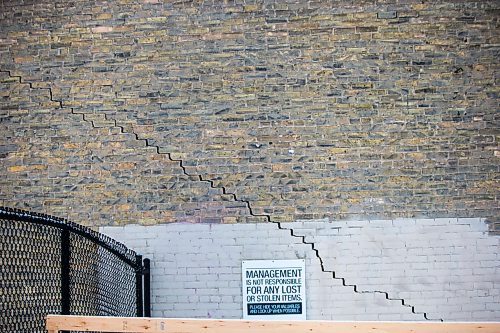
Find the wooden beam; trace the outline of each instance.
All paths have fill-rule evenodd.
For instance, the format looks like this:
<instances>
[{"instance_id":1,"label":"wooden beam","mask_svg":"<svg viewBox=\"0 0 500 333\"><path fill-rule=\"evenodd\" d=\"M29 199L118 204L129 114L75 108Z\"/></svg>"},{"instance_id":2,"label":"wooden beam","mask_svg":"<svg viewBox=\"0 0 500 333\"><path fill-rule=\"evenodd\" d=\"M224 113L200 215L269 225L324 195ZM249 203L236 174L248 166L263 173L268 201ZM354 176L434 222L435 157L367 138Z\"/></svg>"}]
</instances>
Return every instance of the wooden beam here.
<instances>
[{"instance_id":1,"label":"wooden beam","mask_svg":"<svg viewBox=\"0 0 500 333\"><path fill-rule=\"evenodd\" d=\"M278 333L284 332L289 333L388 333L500 333L500 322L452 322L448 323L432 322L346 322L324 321L259 321L237 320L199 319L138 318L112 317L95 317L48 315L47 320L47 329L50 333L65 330L115 332L158 333Z\"/></svg>"}]
</instances>

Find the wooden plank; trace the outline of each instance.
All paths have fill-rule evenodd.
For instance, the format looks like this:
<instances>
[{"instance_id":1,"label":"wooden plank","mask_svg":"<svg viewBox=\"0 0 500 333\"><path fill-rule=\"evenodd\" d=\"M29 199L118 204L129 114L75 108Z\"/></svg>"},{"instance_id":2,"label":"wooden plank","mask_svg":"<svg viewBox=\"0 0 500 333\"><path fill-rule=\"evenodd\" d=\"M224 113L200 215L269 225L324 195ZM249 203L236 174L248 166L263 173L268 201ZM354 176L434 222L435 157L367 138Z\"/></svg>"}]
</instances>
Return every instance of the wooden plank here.
<instances>
[{"instance_id":1,"label":"wooden plank","mask_svg":"<svg viewBox=\"0 0 500 333\"><path fill-rule=\"evenodd\" d=\"M500 322L478 323L469 322L465 323L412 322L345 322L323 321L258 321L236 320L198 319L137 318L68 316L50 315L47 318L47 328L49 332L63 330L94 331L112 332L163 333L276 333L284 332L289 333L362 333L368 332L373 333L500 333Z\"/></svg>"}]
</instances>

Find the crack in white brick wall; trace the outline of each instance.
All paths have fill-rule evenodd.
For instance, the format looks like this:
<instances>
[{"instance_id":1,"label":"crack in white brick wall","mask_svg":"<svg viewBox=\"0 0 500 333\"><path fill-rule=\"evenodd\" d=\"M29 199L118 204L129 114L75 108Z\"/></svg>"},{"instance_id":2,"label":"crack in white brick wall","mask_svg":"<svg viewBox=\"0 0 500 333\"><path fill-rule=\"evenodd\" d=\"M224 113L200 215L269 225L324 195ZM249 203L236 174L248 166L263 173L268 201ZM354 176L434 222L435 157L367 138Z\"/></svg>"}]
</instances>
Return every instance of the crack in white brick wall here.
<instances>
[{"instance_id":1,"label":"crack in white brick wall","mask_svg":"<svg viewBox=\"0 0 500 333\"><path fill-rule=\"evenodd\" d=\"M294 230L295 238L285 229L277 230L274 224L237 224L231 225L175 224L148 226L103 227L99 230L152 259L152 298L154 316L186 317L240 318L242 314L241 283L241 261L255 259L306 259L307 308L309 319L341 320L422 320L421 310L425 310L430 318L442 318L446 321L497 320L500 316L500 237L488 235L487 225L480 219L407 219L401 220L332 222L324 221L283 223L283 228ZM357 292L343 283L342 279L334 279L318 265L314 251L297 236L304 236L307 243L314 243L321 256L325 270L333 270L357 287ZM416 308L413 314L412 308L401 306L401 299ZM394 300L387 299L387 292Z\"/></svg>"}]
</instances>

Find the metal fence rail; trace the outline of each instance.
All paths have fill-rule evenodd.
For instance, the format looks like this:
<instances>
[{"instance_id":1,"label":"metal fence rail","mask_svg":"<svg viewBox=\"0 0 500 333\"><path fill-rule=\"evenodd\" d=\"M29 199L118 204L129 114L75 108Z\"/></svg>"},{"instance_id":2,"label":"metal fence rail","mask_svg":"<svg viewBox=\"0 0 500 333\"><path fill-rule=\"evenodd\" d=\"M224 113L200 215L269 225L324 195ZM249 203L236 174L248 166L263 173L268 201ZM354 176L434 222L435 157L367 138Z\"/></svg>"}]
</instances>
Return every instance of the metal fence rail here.
<instances>
[{"instance_id":1,"label":"metal fence rail","mask_svg":"<svg viewBox=\"0 0 500 333\"><path fill-rule=\"evenodd\" d=\"M149 315L149 292L143 292L143 276L147 277L144 286L149 287L149 269L145 269L141 256L108 237L83 226L58 218L4 207L0 207L0 282L1 286L0 299L0 332L20 333L33 332L45 332L45 318L47 314L106 316L138 316ZM144 300L143 295L148 295L148 299ZM147 268L150 260L146 260Z\"/></svg>"}]
</instances>

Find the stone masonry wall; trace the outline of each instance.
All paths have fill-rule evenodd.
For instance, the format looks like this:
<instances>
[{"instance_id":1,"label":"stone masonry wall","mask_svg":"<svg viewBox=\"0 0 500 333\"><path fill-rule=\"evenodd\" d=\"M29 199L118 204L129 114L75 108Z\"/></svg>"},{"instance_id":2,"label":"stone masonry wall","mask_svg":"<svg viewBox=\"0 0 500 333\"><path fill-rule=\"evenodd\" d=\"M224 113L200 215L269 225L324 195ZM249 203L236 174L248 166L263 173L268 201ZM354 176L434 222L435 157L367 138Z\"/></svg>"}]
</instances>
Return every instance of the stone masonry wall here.
<instances>
[{"instance_id":1,"label":"stone masonry wall","mask_svg":"<svg viewBox=\"0 0 500 333\"><path fill-rule=\"evenodd\" d=\"M499 230L499 133L498 129L499 1L334 1L160 1L156 0L68 1L0 1L0 204L50 213L89 225L174 222L232 223L321 219L340 220L410 217L470 217L486 219L492 230Z\"/></svg>"}]
</instances>

